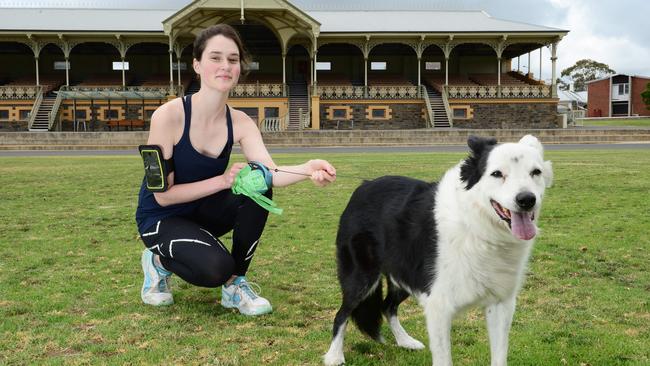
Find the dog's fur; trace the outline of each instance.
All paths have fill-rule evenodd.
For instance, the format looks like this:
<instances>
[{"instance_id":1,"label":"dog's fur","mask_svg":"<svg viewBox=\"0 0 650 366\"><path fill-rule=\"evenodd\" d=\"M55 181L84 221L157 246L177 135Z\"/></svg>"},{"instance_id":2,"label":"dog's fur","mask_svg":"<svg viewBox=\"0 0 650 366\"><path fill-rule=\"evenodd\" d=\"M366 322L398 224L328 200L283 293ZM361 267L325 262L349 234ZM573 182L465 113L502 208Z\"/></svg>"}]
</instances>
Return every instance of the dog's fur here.
<instances>
[{"instance_id":1,"label":"dog's fur","mask_svg":"<svg viewBox=\"0 0 650 366\"><path fill-rule=\"evenodd\" d=\"M424 345L407 334L397 318L398 305L410 295L414 296L424 309L433 362L437 366L451 365L450 329L453 316L471 306L485 307L490 342L492 365L506 365L509 332L515 307L515 298L522 284L526 265L537 229L537 222L545 189L552 181L552 163L543 160L543 146L534 136L526 135L519 142L496 145L497 140L469 137L470 156L447 172L439 183L429 183L405 177L388 176L365 182L355 191L341 217L337 237L338 278L342 289L342 304L334 319L333 340L323 360L326 366L344 364L343 341L348 317L352 317L361 330L375 340L383 342L379 330L384 315L399 346L411 349L423 349ZM387 278L387 295L382 302L381 274Z\"/></svg>"}]
</instances>

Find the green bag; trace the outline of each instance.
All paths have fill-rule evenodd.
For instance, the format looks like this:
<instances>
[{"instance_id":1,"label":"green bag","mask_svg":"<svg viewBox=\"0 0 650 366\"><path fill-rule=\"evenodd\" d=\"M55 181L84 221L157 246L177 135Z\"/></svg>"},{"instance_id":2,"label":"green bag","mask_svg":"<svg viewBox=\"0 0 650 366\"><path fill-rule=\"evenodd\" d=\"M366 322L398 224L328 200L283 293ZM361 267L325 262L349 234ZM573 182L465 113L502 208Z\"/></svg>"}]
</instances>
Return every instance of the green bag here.
<instances>
[{"instance_id":1,"label":"green bag","mask_svg":"<svg viewBox=\"0 0 650 366\"><path fill-rule=\"evenodd\" d=\"M282 215L283 209L279 208L275 203L264 195L272 185L272 174L264 165L254 162L250 162L246 167L239 172L231 189L233 193L237 195L242 194L247 196L250 198L260 206L272 213Z\"/></svg>"}]
</instances>

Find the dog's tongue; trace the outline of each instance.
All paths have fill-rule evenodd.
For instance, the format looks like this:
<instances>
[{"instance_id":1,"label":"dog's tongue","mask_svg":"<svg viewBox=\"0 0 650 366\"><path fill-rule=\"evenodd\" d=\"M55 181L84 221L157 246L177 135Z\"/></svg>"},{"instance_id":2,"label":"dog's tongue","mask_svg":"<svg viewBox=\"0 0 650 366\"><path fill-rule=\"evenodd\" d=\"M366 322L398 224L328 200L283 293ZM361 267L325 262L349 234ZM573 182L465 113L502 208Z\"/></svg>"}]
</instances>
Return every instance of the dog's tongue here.
<instances>
[{"instance_id":1,"label":"dog's tongue","mask_svg":"<svg viewBox=\"0 0 650 366\"><path fill-rule=\"evenodd\" d=\"M513 234L518 238L524 240L529 240L533 238L536 234L536 228L532 220L533 212L511 212L511 226Z\"/></svg>"}]
</instances>

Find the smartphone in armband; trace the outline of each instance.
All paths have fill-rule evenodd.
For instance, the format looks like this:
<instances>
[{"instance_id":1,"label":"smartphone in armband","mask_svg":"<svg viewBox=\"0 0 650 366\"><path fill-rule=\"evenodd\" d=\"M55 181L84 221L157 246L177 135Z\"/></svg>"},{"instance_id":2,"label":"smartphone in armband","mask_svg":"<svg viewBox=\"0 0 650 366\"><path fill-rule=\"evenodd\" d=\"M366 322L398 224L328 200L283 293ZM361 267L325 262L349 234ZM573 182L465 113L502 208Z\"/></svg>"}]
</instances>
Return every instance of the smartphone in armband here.
<instances>
[{"instance_id":1,"label":"smartphone in armband","mask_svg":"<svg viewBox=\"0 0 650 366\"><path fill-rule=\"evenodd\" d=\"M169 187L167 179L168 175L174 170L173 159L165 160L160 146L156 145L140 145L138 149L143 160L145 175L146 187L149 191L156 192L165 192Z\"/></svg>"}]
</instances>

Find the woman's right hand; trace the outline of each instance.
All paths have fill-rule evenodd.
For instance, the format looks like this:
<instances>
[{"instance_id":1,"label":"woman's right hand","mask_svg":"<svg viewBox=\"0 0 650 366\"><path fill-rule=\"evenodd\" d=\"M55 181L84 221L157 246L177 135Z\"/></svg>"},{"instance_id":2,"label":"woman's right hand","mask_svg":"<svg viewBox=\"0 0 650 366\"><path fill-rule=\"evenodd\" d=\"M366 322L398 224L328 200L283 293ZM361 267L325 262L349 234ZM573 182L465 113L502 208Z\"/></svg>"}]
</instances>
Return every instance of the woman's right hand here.
<instances>
[{"instance_id":1,"label":"woman's right hand","mask_svg":"<svg viewBox=\"0 0 650 366\"><path fill-rule=\"evenodd\" d=\"M223 187L223 189L230 189L234 183L235 179L238 174L246 165L245 163L236 163L231 166L230 170L226 172L222 175L220 177L222 181Z\"/></svg>"}]
</instances>

